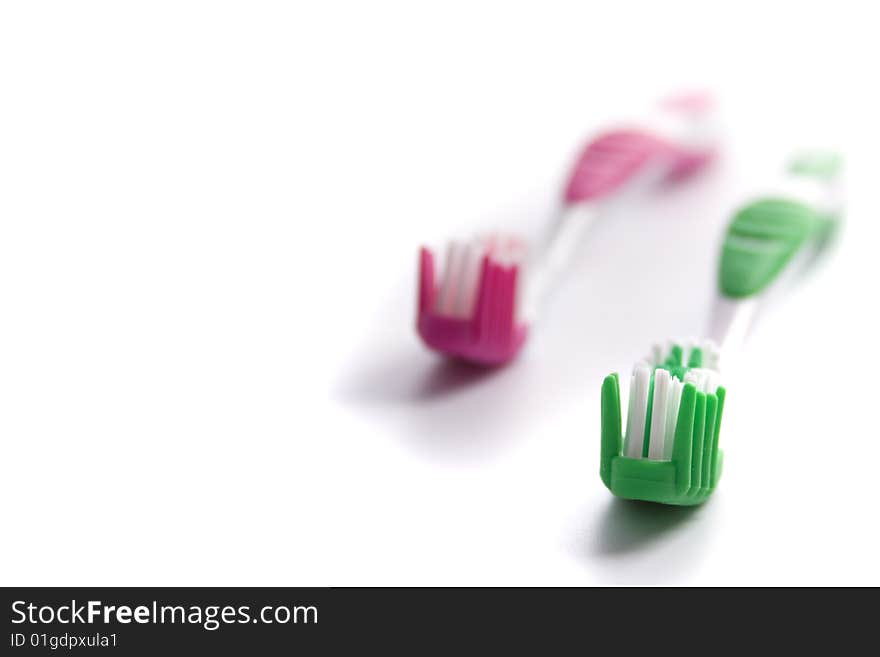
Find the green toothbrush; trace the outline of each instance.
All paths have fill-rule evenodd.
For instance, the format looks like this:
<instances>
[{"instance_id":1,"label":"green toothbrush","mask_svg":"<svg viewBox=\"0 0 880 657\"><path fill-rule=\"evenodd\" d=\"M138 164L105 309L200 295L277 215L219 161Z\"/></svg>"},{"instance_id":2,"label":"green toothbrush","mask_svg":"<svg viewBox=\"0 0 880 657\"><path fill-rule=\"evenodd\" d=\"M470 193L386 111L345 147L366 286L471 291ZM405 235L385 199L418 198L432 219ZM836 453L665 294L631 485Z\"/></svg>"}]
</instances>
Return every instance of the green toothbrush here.
<instances>
[{"instance_id":1,"label":"green toothbrush","mask_svg":"<svg viewBox=\"0 0 880 657\"><path fill-rule=\"evenodd\" d=\"M606 377L602 385L600 477L605 485L617 497L676 505L694 505L705 501L717 485L722 472L723 454L718 445L726 392L719 373L719 356L744 340L761 300L785 278L800 271L826 245L840 222L841 212L837 184L841 161L837 154L817 153L795 158L780 194L761 198L740 209L729 224L721 252L717 303L713 310L707 340L697 344L675 344L654 348L651 355L635 366L631 380L626 430L622 431L619 378L616 372Z\"/></svg>"}]
</instances>

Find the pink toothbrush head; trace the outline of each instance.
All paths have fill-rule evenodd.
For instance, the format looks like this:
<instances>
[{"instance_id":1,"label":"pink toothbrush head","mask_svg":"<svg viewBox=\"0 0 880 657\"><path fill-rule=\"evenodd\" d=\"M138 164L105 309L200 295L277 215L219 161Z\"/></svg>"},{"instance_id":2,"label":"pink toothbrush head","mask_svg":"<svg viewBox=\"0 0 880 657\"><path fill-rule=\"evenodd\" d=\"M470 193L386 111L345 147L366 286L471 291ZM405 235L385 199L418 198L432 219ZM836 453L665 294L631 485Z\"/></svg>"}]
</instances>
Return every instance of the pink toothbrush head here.
<instances>
[{"instance_id":1,"label":"pink toothbrush head","mask_svg":"<svg viewBox=\"0 0 880 657\"><path fill-rule=\"evenodd\" d=\"M419 288L417 330L427 345L448 355L483 365L500 365L512 359L524 344L528 328L520 316L518 287L525 250L524 243L516 238L496 236L467 243L454 242L447 248L446 261L441 281L437 276L432 252L423 246L420 253Z\"/></svg>"}]
</instances>

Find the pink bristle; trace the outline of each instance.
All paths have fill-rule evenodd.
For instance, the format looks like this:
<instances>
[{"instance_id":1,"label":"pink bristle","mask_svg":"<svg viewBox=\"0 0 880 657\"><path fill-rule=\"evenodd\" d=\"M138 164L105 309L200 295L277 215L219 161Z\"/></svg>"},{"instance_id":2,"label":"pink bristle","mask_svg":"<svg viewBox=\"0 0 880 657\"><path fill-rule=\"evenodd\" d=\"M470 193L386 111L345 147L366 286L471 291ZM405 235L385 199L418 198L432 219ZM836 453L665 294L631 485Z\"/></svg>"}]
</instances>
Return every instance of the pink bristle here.
<instances>
[{"instance_id":1,"label":"pink bristle","mask_svg":"<svg viewBox=\"0 0 880 657\"><path fill-rule=\"evenodd\" d=\"M489 314L491 301L490 274L492 266L490 258L487 253L483 258L480 273L479 284L476 307L474 315L474 327L477 339L481 339L485 335L489 322Z\"/></svg>"},{"instance_id":2,"label":"pink bristle","mask_svg":"<svg viewBox=\"0 0 880 657\"><path fill-rule=\"evenodd\" d=\"M429 311L433 308L436 292L434 277L434 270L433 255L427 247L421 247L420 252L419 277L419 311L423 313Z\"/></svg>"}]
</instances>

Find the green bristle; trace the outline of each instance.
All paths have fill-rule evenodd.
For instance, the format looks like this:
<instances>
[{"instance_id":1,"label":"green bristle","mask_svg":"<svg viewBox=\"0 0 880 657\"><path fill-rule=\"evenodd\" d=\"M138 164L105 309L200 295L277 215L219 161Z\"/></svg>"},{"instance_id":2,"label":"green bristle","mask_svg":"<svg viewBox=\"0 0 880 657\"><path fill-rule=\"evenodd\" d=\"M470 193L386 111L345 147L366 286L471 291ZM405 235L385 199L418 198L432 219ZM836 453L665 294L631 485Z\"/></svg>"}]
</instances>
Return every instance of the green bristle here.
<instances>
[{"instance_id":1,"label":"green bristle","mask_svg":"<svg viewBox=\"0 0 880 657\"><path fill-rule=\"evenodd\" d=\"M683 362L683 350L681 346L674 343L670 348L670 352L663 364L669 367L674 367L681 366Z\"/></svg>"},{"instance_id":2,"label":"green bristle","mask_svg":"<svg viewBox=\"0 0 880 657\"><path fill-rule=\"evenodd\" d=\"M656 367L659 369L663 369L679 380L682 382L688 368L683 365L683 359L684 351L681 345L673 344L670 348L669 353L663 362Z\"/></svg>"},{"instance_id":3,"label":"green bristle","mask_svg":"<svg viewBox=\"0 0 880 657\"><path fill-rule=\"evenodd\" d=\"M643 442L642 457L647 458L648 456L650 440L650 431L652 414L654 385L654 374L652 371L649 386L647 402L646 417Z\"/></svg>"}]
</instances>

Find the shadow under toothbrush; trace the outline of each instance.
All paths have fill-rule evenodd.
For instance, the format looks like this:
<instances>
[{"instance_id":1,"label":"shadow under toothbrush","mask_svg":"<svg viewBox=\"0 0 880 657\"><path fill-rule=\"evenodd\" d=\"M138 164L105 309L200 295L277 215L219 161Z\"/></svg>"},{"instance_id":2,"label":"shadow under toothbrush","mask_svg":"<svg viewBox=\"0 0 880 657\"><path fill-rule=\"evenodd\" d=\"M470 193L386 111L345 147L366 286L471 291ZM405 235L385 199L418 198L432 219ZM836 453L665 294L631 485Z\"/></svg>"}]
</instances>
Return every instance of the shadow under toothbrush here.
<instances>
[{"instance_id":1,"label":"shadow under toothbrush","mask_svg":"<svg viewBox=\"0 0 880 657\"><path fill-rule=\"evenodd\" d=\"M440 399L480 385L499 375L505 369L478 366L462 361L434 357L418 358L424 363L414 363L415 358L404 352L387 349L385 358L375 363L365 363L342 391L342 395L350 401L369 404L392 405L427 402Z\"/></svg>"},{"instance_id":2,"label":"shadow under toothbrush","mask_svg":"<svg viewBox=\"0 0 880 657\"><path fill-rule=\"evenodd\" d=\"M697 571L701 563L711 555L710 545L716 532L713 525L718 513L712 510L718 500L711 500L700 506L679 507L613 498L597 514L585 509L588 524L577 531L573 547L575 556L587 565L600 583L612 585L660 585L686 582L689 574Z\"/></svg>"},{"instance_id":3,"label":"shadow under toothbrush","mask_svg":"<svg viewBox=\"0 0 880 657\"><path fill-rule=\"evenodd\" d=\"M367 350L369 358L361 359L345 378L337 393L344 401L383 425L407 447L429 460L472 465L490 460L507 451L523 434L523 426L529 421L528 364L514 362L503 367L489 368L437 356L414 346L410 348L398 342Z\"/></svg>"},{"instance_id":4,"label":"shadow under toothbrush","mask_svg":"<svg viewBox=\"0 0 880 657\"><path fill-rule=\"evenodd\" d=\"M637 551L646 548L659 539L688 523L697 520L702 506L674 506L616 498L612 498L601 518L595 536L594 552L605 555L614 555Z\"/></svg>"},{"instance_id":5,"label":"shadow under toothbrush","mask_svg":"<svg viewBox=\"0 0 880 657\"><path fill-rule=\"evenodd\" d=\"M429 368L416 392L417 398L426 400L443 396L464 388L471 387L498 375L503 368L481 366L462 361L451 359L440 359Z\"/></svg>"}]
</instances>

